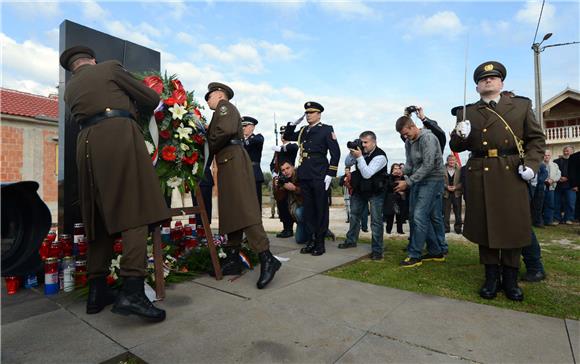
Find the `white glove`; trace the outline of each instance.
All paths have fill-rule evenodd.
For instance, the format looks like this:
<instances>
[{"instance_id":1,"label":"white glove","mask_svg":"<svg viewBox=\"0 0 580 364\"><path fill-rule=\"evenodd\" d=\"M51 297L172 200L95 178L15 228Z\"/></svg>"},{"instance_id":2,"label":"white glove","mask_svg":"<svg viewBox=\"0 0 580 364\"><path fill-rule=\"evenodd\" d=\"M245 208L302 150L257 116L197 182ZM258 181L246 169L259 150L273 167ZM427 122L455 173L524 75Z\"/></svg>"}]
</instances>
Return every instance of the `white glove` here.
<instances>
[{"instance_id":1,"label":"white glove","mask_svg":"<svg viewBox=\"0 0 580 364\"><path fill-rule=\"evenodd\" d=\"M332 180L332 177L327 175L326 175L324 180L325 186L325 190L329 190L328 189Z\"/></svg>"},{"instance_id":2,"label":"white glove","mask_svg":"<svg viewBox=\"0 0 580 364\"><path fill-rule=\"evenodd\" d=\"M523 180L527 182L534 178L535 174L533 170L530 168L526 166L520 165L518 168L518 172Z\"/></svg>"},{"instance_id":3,"label":"white glove","mask_svg":"<svg viewBox=\"0 0 580 364\"><path fill-rule=\"evenodd\" d=\"M456 132L461 138L466 139L470 133L471 131L471 125L469 120L465 120L457 123L455 129Z\"/></svg>"},{"instance_id":4,"label":"white glove","mask_svg":"<svg viewBox=\"0 0 580 364\"><path fill-rule=\"evenodd\" d=\"M303 114L302 116L293 122L290 122L291 125L295 126L301 123L303 120L306 114Z\"/></svg>"},{"instance_id":5,"label":"white glove","mask_svg":"<svg viewBox=\"0 0 580 364\"><path fill-rule=\"evenodd\" d=\"M275 145L274 147L273 145L271 149L275 152L280 152L282 149L282 147L280 146Z\"/></svg>"}]
</instances>

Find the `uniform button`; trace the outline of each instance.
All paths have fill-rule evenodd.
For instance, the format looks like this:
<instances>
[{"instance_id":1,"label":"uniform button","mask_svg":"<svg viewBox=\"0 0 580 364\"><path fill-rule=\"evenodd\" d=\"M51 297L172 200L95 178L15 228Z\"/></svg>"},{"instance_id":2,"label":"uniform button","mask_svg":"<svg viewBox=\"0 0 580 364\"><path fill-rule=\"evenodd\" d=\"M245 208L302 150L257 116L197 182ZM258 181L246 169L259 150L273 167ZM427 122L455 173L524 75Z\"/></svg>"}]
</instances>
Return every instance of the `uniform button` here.
<instances>
[{"instance_id":1,"label":"uniform button","mask_svg":"<svg viewBox=\"0 0 580 364\"><path fill-rule=\"evenodd\" d=\"M508 130L510 129L506 126L505 129Z\"/></svg>"},{"instance_id":2,"label":"uniform button","mask_svg":"<svg viewBox=\"0 0 580 364\"><path fill-rule=\"evenodd\" d=\"M87 140L84 142L87 144L90 142Z\"/></svg>"},{"instance_id":3,"label":"uniform button","mask_svg":"<svg viewBox=\"0 0 580 364\"><path fill-rule=\"evenodd\" d=\"M89 158L89 154L86 154L86 158Z\"/></svg>"},{"instance_id":4,"label":"uniform button","mask_svg":"<svg viewBox=\"0 0 580 364\"><path fill-rule=\"evenodd\" d=\"M506 140L505 138L504 143L506 143L507 145L508 141L507 138Z\"/></svg>"},{"instance_id":5,"label":"uniform button","mask_svg":"<svg viewBox=\"0 0 580 364\"><path fill-rule=\"evenodd\" d=\"M508 170L510 169L510 167L506 165L505 169Z\"/></svg>"},{"instance_id":6,"label":"uniform button","mask_svg":"<svg viewBox=\"0 0 580 364\"><path fill-rule=\"evenodd\" d=\"M487 130L485 127L483 130L484 133L488 131Z\"/></svg>"},{"instance_id":7,"label":"uniform button","mask_svg":"<svg viewBox=\"0 0 580 364\"><path fill-rule=\"evenodd\" d=\"M489 171L489 169L490 168L486 167L485 166L484 171Z\"/></svg>"},{"instance_id":8,"label":"uniform button","mask_svg":"<svg viewBox=\"0 0 580 364\"><path fill-rule=\"evenodd\" d=\"M487 141L482 141L484 142L481 144L486 145L488 144Z\"/></svg>"},{"instance_id":9,"label":"uniform button","mask_svg":"<svg viewBox=\"0 0 580 364\"><path fill-rule=\"evenodd\" d=\"M468 170L472 170L472 167L469 167Z\"/></svg>"}]
</instances>

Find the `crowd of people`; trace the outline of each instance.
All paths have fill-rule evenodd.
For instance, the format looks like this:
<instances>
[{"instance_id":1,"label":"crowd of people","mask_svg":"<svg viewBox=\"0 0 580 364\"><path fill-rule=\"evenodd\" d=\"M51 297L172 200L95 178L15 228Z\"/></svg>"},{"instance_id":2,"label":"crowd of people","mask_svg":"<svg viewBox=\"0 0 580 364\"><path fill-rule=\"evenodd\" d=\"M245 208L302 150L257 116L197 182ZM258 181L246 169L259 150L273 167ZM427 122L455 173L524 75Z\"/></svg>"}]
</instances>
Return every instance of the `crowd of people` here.
<instances>
[{"instance_id":1,"label":"crowd of people","mask_svg":"<svg viewBox=\"0 0 580 364\"><path fill-rule=\"evenodd\" d=\"M517 282L521 255L526 266L525 280L538 281L545 277L540 247L531 227L573 223L580 209L575 209L579 180L579 153L566 146L561 157L553 161L545 145L545 137L532 112L530 99L501 91L508 71L500 62L489 61L477 66L473 76L480 101L451 109L457 120L456 128L448 135L417 106L408 107L394 125L404 144L406 159L404 164L389 164L385 151L378 146L376 133L368 129L346 144L349 150L341 183L348 194L348 233L338 249L356 248L362 224L370 215L371 245L370 260L381 261L385 252L384 233L403 233L403 224L409 222L409 240L401 267L416 268L427 262L444 262L450 253L445 234L451 231L450 216L454 212L454 230L478 245L480 261L485 267L485 279L479 293L482 298L492 299L502 290L510 300L523 301L523 293ZM77 150L82 214L90 241L88 255L89 291L86 313L95 314L114 302L113 312L124 315L135 314L151 321L164 321L166 312L154 306L144 294L146 239L149 227L171 217L158 185L158 180L135 121L136 107L152 113L159 100L158 95L133 77L116 60L96 64L94 51L86 47L76 46L64 51L59 60L63 68L74 73L65 90L66 105L81 128ZM256 287L263 290L272 280L282 264L270 251L268 238L262 223L262 184L264 180L260 167L264 137L254 133L258 120L251 116L242 116L230 101L234 96L234 90L224 83L211 82L204 98L213 113L207 132L209 151L218 168L219 232L227 236L228 261L222 261L223 274L239 274L238 252L244 237L259 257L261 271ZM304 105L304 115L281 128L281 145L276 145L270 167L273 174L273 191L283 228L277 237L294 238L302 246L300 253L317 257L326 253L325 238L333 235L329 228L329 186L339 170L340 150L333 126L322 123L323 105L309 100ZM116 233L123 235L124 249L121 270L123 285L118 295L111 292L104 281ZM201 185L206 204L211 210L211 174L208 167ZM112 134L123 139L123 145L135 146L130 150L117 151L119 143L110 142ZM461 168L455 154L469 151L469 161ZM448 136L452 153L442 159ZM419 126L412 118L413 113L423 123ZM116 200L123 195L123 204Z\"/></svg>"}]
</instances>

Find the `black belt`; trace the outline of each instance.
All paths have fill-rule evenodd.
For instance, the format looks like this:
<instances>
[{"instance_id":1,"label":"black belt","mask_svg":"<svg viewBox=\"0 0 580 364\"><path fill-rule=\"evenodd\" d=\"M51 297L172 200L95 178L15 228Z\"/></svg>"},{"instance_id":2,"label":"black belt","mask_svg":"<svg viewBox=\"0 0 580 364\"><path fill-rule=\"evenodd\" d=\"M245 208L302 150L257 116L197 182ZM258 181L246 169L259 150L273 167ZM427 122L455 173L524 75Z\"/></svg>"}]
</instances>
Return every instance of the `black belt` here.
<instances>
[{"instance_id":1,"label":"black belt","mask_svg":"<svg viewBox=\"0 0 580 364\"><path fill-rule=\"evenodd\" d=\"M242 140L238 139L231 139L229 143L233 145L242 145L245 143Z\"/></svg>"},{"instance_id":2,"label":"black belt","mask_svg":"<svg viewBox=\"0 0 580 364\"><path fill-rule=\"evenodd\" d=\"M326 154L318 152L302 152L301 154L302 158L306 158L321 157L326 157Z\"/></svg>"},{"instance_id":3,"label":"black belt","mask_svg":"<svg viewBox=\"0 0 580 364\"><path fill-rule=\"evenodd\" d=\"M509 148L505 149L499 148L497 149L491 149L483 151L472 151L470 155L473 158L477 158L488 157L492 158L501 157L505 157L511 155L519 155L518 149L514 148Z\"/></svg>"},{"instance_id":4,"label":"black belt","mask_svg":"<svg viewBox=\"0 0 580 364\"><path fill-rule=\"evenodd\" d=\"M103 112L97 114L84 120L79 122L80 129L82 129L96 124L103 120L111 118L120 117L134 119L133 115L129 111L125 110L115 109L108 109Z\"/></svg>"}]
</instances>

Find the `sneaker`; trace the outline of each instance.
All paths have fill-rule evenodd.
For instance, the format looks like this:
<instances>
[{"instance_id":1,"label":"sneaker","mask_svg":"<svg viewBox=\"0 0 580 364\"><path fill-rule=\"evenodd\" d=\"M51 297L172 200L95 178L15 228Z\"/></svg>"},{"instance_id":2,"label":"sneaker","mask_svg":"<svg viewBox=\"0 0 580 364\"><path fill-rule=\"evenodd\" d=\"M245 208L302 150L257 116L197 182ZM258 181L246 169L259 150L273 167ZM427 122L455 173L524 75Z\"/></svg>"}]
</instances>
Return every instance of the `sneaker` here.
<instances>
[{"instance_id":1,"label":"sneaker","mask_svg":"<svg viewBox=\"0 0 580 364\"><path fill-rule=\"evenodd\" d=\"M383 259L383 254L376 253L372 253L370 257L371 260L376 261L382 261Z\"/></svg>"},{"instance_id":2,"label":"sneaker","mask_svg":"<svg viewBox=\"0 0 580 364\"><path fill-rule=\"evenodd\" d=\"M341 249L353 248L357 247L357 243L343 242L345 243L342 243L338 244L338 248Z\"/></svg>"},{"instance_id":3,"label":"sneaker","mask_svg":"<svg viewBox=\"0 0 580 364\"><path fill-rule=\"evenodd\" d=\"M417 267L422 265L422 261L421 258L414 258L408 257L401 261L400 265L404 267L405 268Z\"/></svg>"},{"instance_id":4,"label":"sneaker","mask_svg":"<svg viewBox=\"0 0 580 364\"><path fill-rule=\"evenodd\" d=\"M560 224L556 221L551 222L553 223L547 224L550 226L557 226Z\"/></svg>"},{"instance_id":5,"label":"sneaker","mask_svg":"<svg viewBox=\"0 0 580 364\"><path fill-rule=\"evenodd\" d=\"M569 225L573 225L574 223L572 221L568 220L564 222L566 223L564 224Z\"/></svg>"},{"instance_id":6,"label":"sneaker","mask_svg":"<svg viewBox=\"0 0 580 364\"><path fill-rule=\"evenodd\" d=\"M445 260L446 259L444 254L433 255L431 254L426 254L421 257L422 262L423 261L429 261L440 262L444 262Z\"/></svg>"}]
</instances>

